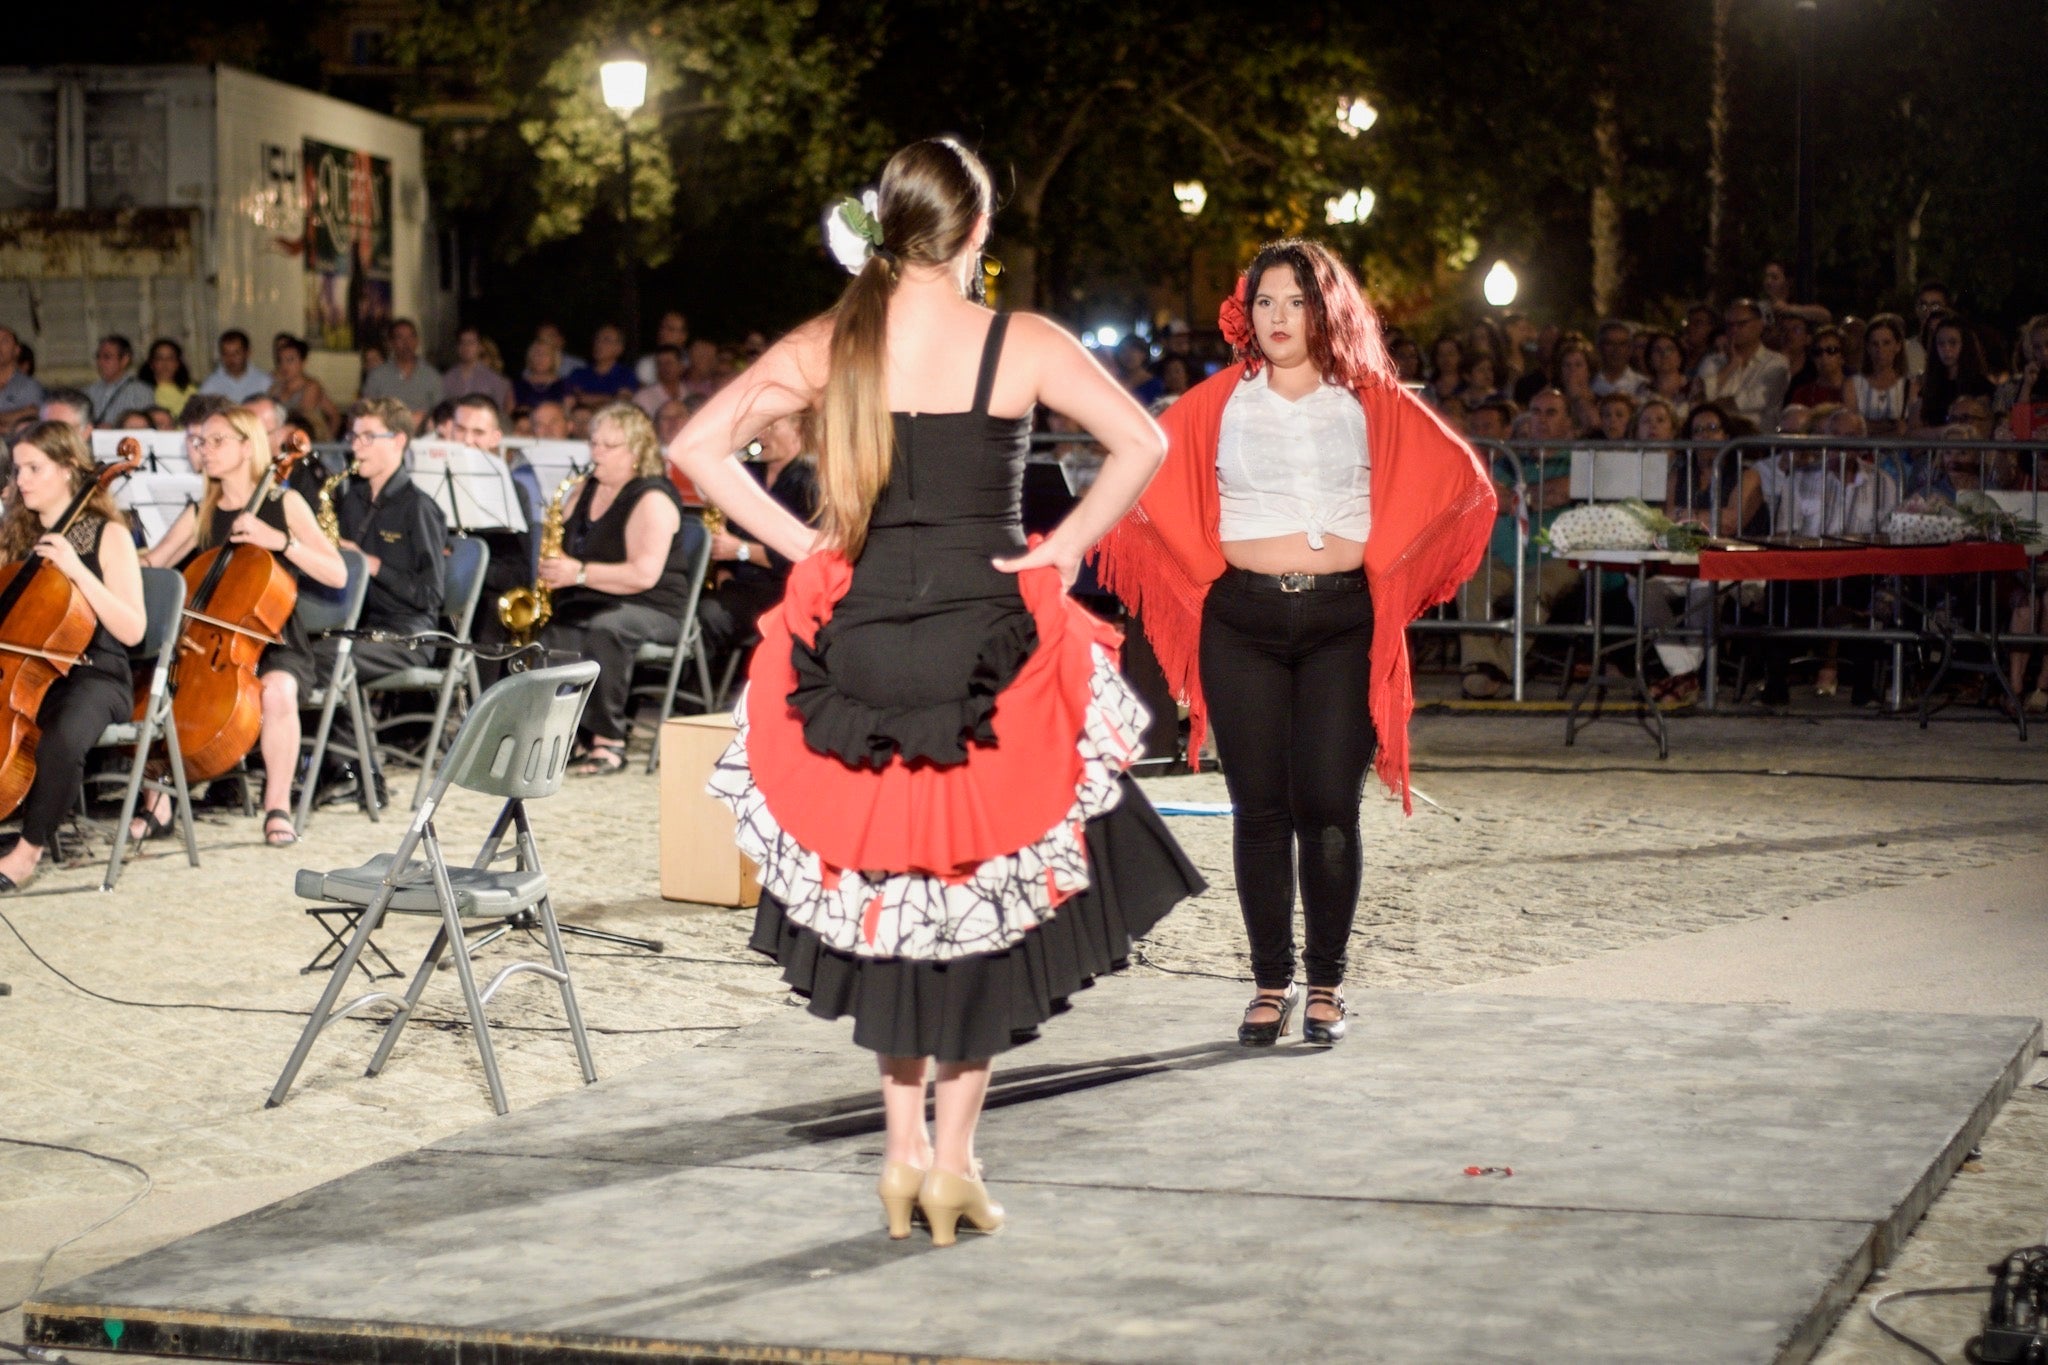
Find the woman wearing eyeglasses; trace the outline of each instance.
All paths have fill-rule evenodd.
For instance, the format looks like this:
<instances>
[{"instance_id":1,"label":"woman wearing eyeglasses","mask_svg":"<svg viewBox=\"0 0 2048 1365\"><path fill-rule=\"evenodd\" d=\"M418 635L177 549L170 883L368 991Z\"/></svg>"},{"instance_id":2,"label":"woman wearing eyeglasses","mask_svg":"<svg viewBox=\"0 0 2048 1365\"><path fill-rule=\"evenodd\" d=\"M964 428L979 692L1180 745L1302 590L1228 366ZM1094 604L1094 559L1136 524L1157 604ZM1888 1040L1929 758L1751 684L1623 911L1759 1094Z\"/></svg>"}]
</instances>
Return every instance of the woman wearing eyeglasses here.
<instances>
[{"instance_id":1,"label":"woman wearing eyeglasses","mask_svg":"<svg viewBox=\"0 0 2048 1365\"><path fill-rule=\"evenodd\" d=\"M234 407L208 418L188 444L195 469L206 477L206 488L198 507L185 509L160 541L141 556L147 567L178 567L193 554L227 543L255 545L279 557L302 577L336 590L346 584L346 569L338 549L321 533L312 508L300 494L286 487L252 510L250 500L272 461L268 437L258 417L246 407ZM262 726L259 741L264 770L264 842L280 848L296 842L297 834L290 815L292 782L300 751L299 697L315 686L315 659L296 614L285 625L280 642L266 648L257 667L262 689ZM170 798L155 795L130 832L135 839L155 838L169 830Z\"/></svg>"}]
</instances>

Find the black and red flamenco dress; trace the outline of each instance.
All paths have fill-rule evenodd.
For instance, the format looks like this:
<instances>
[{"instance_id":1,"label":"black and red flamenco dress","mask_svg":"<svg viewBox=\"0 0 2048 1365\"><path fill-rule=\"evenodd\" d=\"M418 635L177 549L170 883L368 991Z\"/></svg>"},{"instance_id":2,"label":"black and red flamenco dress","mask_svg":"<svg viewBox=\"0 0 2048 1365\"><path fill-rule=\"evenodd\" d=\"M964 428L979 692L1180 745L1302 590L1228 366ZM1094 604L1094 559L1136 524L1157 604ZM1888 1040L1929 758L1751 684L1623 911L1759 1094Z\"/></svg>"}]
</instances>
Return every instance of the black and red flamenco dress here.
<instances>
[{"instance_id":1,"label":"black and red flamenco dress","mask_svg":"<svg viewBox=\"0 0 2048 1365\"><path fill-rule=\"evenodd\" d=\"M1026 1041L1079 990L1127 963L1132 943L1204 883L1128 774L1149 717L1115 667L1120 635L1067 597L1052 569L1004 575L989 560L1024 548L1003 485L1021 471L1021 457L988 459L978 430L959 442L934 440L946 423L1002 423L979 412L899 419L896 469L857 567L827 551L794 566L782 604L762 618L747 691L736 710L737 736L708 785L736 813L739 848L758 863L763 892L750 945L780 962L784 979L823 1018L853 1017L855 1043L885 1055L976 1061ZM972 488L958 486L962 466L979 471ZM994 517L963 515L995 501ZM923 499L909 498L902 485L924 485ZM963 459L929 458L948 446Z\"/></svg>"}]
</instances>

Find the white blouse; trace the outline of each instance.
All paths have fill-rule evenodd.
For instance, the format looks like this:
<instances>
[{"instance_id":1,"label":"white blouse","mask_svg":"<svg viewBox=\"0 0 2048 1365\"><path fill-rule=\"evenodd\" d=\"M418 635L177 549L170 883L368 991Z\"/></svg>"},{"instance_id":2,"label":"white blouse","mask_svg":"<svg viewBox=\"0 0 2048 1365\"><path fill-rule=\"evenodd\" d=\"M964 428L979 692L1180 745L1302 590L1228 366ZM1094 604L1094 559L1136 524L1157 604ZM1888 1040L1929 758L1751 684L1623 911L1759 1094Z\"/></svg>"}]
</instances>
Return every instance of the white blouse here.
<instances>
[{"instance_id":1,"label":"white blouse","mask_svg":"<svg viewBox=\"0 0 2048 1365\"><path fill-rule=\"evenodd\" d=\"M1306 533L1310 548L1322 550L1326 534L1364 542L1370 530L1370 465L1364 411L1351 391L1327 382L1295 402L1271 392L1268 369L1239 384L1227 402L1219 431L1217 466L1220 500L1220 539L1226 542Z\"/></svg>"}]
</instances>

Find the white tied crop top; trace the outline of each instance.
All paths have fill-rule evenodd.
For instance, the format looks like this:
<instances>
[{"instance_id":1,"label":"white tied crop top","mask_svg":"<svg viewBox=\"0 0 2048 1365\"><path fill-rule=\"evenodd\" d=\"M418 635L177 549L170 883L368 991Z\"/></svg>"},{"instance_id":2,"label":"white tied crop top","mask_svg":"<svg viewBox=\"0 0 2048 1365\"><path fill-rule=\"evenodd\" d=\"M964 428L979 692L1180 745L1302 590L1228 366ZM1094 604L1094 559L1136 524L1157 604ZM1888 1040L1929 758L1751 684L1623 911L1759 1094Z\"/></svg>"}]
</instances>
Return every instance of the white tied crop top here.
<instances>
[{"instance_id":1,"label":"white tied crop top","mask_svg":"<svg viewBox=\"0 0 2048 1365\"><path fill-rule=\"evenodd\" d=\"M1326 534L1364 542L1370 529L1369 457L1363 408L1350 391L1327 382L1295 402L1271 391L1265 368L1238 386L1227 402L1218 434L1217 468L1220 499L1220 539L1227 542L1306 533L1310 548L1322 550Z\"/></svg>"}]
</instances>

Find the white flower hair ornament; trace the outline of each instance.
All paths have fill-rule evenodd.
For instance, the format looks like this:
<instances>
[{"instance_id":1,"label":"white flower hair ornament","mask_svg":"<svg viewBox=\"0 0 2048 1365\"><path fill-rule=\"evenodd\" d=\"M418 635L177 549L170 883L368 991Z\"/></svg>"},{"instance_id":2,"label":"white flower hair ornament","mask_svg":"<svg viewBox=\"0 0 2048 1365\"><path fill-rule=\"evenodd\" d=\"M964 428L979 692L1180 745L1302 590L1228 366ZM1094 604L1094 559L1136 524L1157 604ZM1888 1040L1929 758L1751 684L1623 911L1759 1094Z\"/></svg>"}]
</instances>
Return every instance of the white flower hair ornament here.
<instances>
[{"instance_id":1,"label":"white flower hair ornament","mask_svg":"<svg viewBox=\"0 0 2048 1365\"><path fill-rule=\"evenodd\" d=\"M882 247L882 230L878 219L879 203L878 193L870 188L858 198L847 197L835 202L826 212L823 223L825 242L830 253L849 274L858 274L872 256L880 253L894 266L894 255Z\"/></svg>"}]
</instances>

